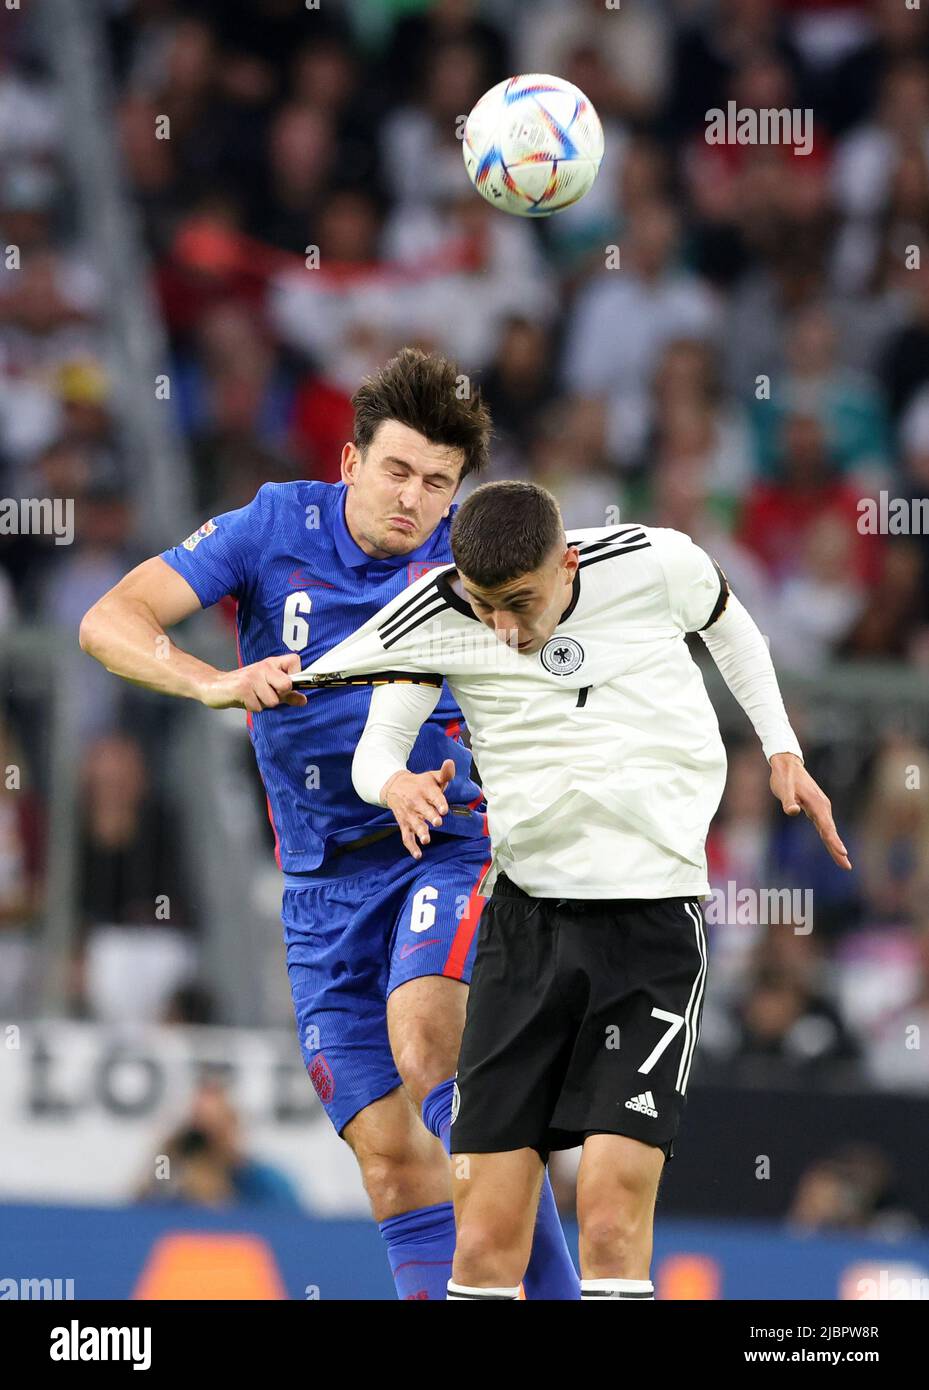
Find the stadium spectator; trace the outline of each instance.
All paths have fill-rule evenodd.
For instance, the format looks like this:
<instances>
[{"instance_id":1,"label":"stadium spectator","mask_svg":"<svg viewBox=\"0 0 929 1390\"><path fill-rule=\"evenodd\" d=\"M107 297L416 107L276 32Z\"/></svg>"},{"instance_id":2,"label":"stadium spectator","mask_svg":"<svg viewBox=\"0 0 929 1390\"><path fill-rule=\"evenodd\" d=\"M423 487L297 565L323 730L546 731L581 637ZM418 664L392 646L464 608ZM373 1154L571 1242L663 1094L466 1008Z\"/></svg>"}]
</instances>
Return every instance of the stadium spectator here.
<instances>
[{"instance_id":1,"label":"stadium spectator","mask_svg":"<svg viewBox=\"0 0 929 1390\"><path fill-rule=\"evenodd\" d=\"M865 34L861 43L855 45L837 61L830 75L828 98L829 119L832 130L839 133L860 124L878 104L881 82L888 69L901 60L916 55L925 63L929 57L929 17L924 9L899 4L894 0L872 0L867 7L870 32Z\"/></svg>"},{"instance_id":2,"label":"stadium spectator","mask_svg":"<svg viewBox=\"0 0 929 1390\"><path fill-rule=\"evenodd\" d=\"M673 61L667 96L667 112L674 134L681 137L703 129L707 109L723 107L729 94L732 78L746 60L760 53L776 53L795 74L802 70L802 62L783 19L769 0L724 0L718 5L697 9L683 15L675 33Z\"/></svg>"},{"instance_id":3,"label":"stadium spectator","mask_svg":"<svg viewBox=\"0 0 929 1390\"><path fill-rule=\"evenodd\" d=\"M524 470L527 441L535 429L540 413L551 400L554 393L551 335L545 323L514 315L504 324L497 354L481 378L481 390L493 414L498 450L495 466L504 470L499 476L516 476L508 469Z\"/></svg>"},{"instance_id":4,"label":"stadium spectator","mask_svg":"<svg viewBox=\"0 0 929 1390\"><path fill-rule=\"evenodd\" d=\"M299 367L285 360L285 355L248 306L233 300L214 306L201 317L191 349L180 356L175 374L177 407L183 432L191 439L201 507L218 513L240 503L229 498L249 500L262 481L283 481L296 474L286 457L291 445ZM260 478L250 494L246 488ZM260 477L261 468L267 468L267 477Z\"/></svg>"},{"instance_id":5,"label":"stadium spectator","mask_svg":"<svg viewBox=\"0 0 929 1390\"><path fill-rule=\"evenodd\" d=\"M787 1220L801 1234L817 1231L866 1232L876 1238L898 1239L917 1228L918 1223L912 1213L906 1210L895 1191L892 1165L879 1147L867 1144L852 1144L811 1165L798 1181Z\"/></svg>"},{"instance_id":6,"label":"stadium spectator","mask_svg":"<svg viewBox=\"0 0 929 1390\"><path fill-rule=\"evenodd\" d=\"M858 532L859 492L840 478L823 426L817 418L804 413L785 416L778 438L778 456L772 481L758 481L747 496L740 526L741 540L756 554L779 584L803 571L810 530L822 517L832 517L851 539L851 571L863 582L873 582L878 569L880 550L878 539Z\"/></svg>"},{"instance_id":7,"label":"stadium spectator","mask_svg":"<svg viewBox=\"0 0 929 1390\"><path fill-rule=\"evenodd\" d=\"M888 339L881 364L881 373L892 413L897 420L913 400L919 389L929 382L929 367L926 362L929 349L929 266L918 265L907 272L903 282L908 302L908 311L904 320Z\"/></svg>"},{"instance_id":8,"label":"stadium spectator","mask_svg":"<svg viewBox=\"0 0 929 1390\"><path fill-rule=\"evenodd\" d=\"M854 1079L860 1050L831 1001L795 968L782 965L761 966L752 978L745 999L736 1010L737 1034L736 1074L742 1079L756 1085L776 1085L798 1079L844 1075L848 1081ZM790 927L778 926L773 931L790 932Z\"/></svg>"},{"instance_id":9,"label":"stadium spectator","mask_svg":"<svg viewBox=\"0 0 929 1390\"><path fill-rule=\"evenodd\" d=\"M896 59L882 76L877 104L870 116L842 139L836 152L835 179L836 198L840 210L847 216L873 216L886 201L892 177L899 157L913 148L919 149L929 158L929 74L924 61L916 54L909 53Z\"/></svg>"},{"instance_id":10,"label":"stadium spectator","mask_svg":"<svg viewBox=\"0 0 929 1390\"><path fill-rule=\"evenodd\" d=\"M886 741L873 767L861 819L861 847L859 858L862 891L871 917L886 924L915 922L921 918L929 892L929 811L920 792L922 770L929 766L929 748L898 736Z\"/></svg>"},{"instance_id":11,"label":"stadium spectator","mask_svg":"<svg viewBox=\"0 0 929 1390\"><path fill-rule=\"evenodd\" d=\"M35 930L42 903L44 872L44 808L31 783L29 767L11 729L0 720L0 1005L8 1016L20 1015L29 1005L34 987Z\"/></svg>"},{"instance_id":12,"label":"stadium spectator","mask_svg":"<svg viewBox=\"0 0 929 1390\"><path fill-rule=\"evenodd\" d=\"M713 966L713 1001L719 1003L741 993L749 966L763 934L757 912L729 913L729 885L756 890L769 881L770 851L773 829L766 771L754 756L754 749L743 743L730 752L727 783L720 809L711 829L707 844L709 876L712 889L726 909L713 911L708 933ZM750 914L755 920L744 920ZM733 914L738 920L728 921Z\"/></svg>"},{"instance_id":13,"label":"stadium spectator","mask_svg":"<svg viewBox=\"0 0 929 1390\"><path fill-rule=\"evenodd\" d=\"M581 87L605 117L616 116L628 121L645 122L657 116L668 82L668 54L670 30L665 17L641 0L610 9L597 0L583 0L569 10L555 0L548 0L529 11L522 11L519 17L522 70L564 75Z\"/></svg>"},{"instance_id":14,"label":"stadium spectator","mask_svg":"<svg viewBox=\"0 0 929 1390\"><path fill-rule=\"evenodd\" d=\"M483 90L507 77L513 72L507 36L502 28L480 14L476 0L437 0L433 5L420 8L420 13L398 15L384 53L382 69L391 105L398 105L415 100L429 84L437 46L459 43L469 46L479 64L484 82Z\"/></svg>"},{"instance_id":15,"label":"stadium spectator","mask_svg":"<svg viewBox=\"0 0 929 1390\"><path fill-rule=\"evenodd\" d=\"M190 1204L219 1208L256 1206L293 1211L300 1206L295 1190L289 1179L274 1165L249 1154L244 1142L239 1114L221 1083L207 1079L200 1084L194 1095L186 1122L159 1146L159 1157L163 1155L169 1159L168 1170L145 1180L137 1192L137 1200Z\"/></svg>"},{"instance_id":16,"label":"stadium spectator","mask_svg":"<svg viewBox=\"0 0 929 1390\"><path fill-rule=\"evenodd\" d=\"M920 928L915 937L911 938L915 960L907 960L907 980L905 996L875 1021L869 1032L866 1047L866 1061L869 1075L874 1082L889 1091L929 1092L929 1070L925 1063L923 1043L929 1029L929 930L923 913Z\"/></svg>"},{"instance_id":17,"label":"stadium spectator","mask_svg":"<svg viewBox=\"0 0 929 1390\"><path fill-rule=\"evenodd\" d=\"M334 127L330 116L323 110L302 104L292 103L279 111L272 121L268 142L268 176L260 210L251 221L255 234L266 242L296 254L304 254L304 248L313 238L313 230L326 206L329 181L336 166L337 153Z\"/></svg>"},{"instance_id":18,"label":"stadium spectator","mask_svg":"<svg viewBox=\"0 0 929 1390\"><path fill-rule=\"evenodd\" d=\"M414 102L395 108L387 117L381 137L381 153L386 190L393 199L413 205L428 203L460 184L462 161L457 124L458 117L468 112L489 85L486 56L478 45L467 38L444 38L431 50L425 76Z\"/></svg>"},{"instance_id":19,"label":"stadium spectator","mask_svg":"<svg viewBox=\"0 0 929 1390\"><path fill-rule=\"evenodd\" d=\"M919 634L915 621L923 615L921 603L922 556L918 544L906 538L896 538L886 547L879 579L869 590L861 614L836 649L836 655L862 660L890 660L905 661L914 654L914 644Z\"/></svg>"},{"instance_id":20,"label":"stadium spectator","mask_svg":"<svg viewBox=\"0 0 929 1390\"><path fill-rule=\"evenodd\" d=\"M874 381L843 366L838 359L837 328L824 304L808 304L798 311L790 322L786 344L786 371L772 400L756 401L752 419L758 435L760 462L768 474L774 467L784 419L790 415L812 415L820 421L836 466L842 475L854 473L876 486L885 479L889 461L889 442L883 402Z\"/></svg>"},{"instance_id":21,"label":"stadium spectator","mask_svg":"<svg viewBox=\"0 0 929 1390\"><path fill-rule=\"evenodd\" d=\"M152 784L143 749L135 737L113 733L100 738L88 746L81 771L82 813L79 904L85 948L83 962L86 995L95 1014L110 1021L157 1019L170 995L193 971L192 949L186 929L190 922L189 891L186 883L177 816L168 814Z\"/></svg>"},{"instance_id":22,"label":"stadium spectator","mask_svg":"<svg viewBox=\"0 0 929 1390\"><path fill-rule=\"evenodd\" d=\"M649 383L663 349L672 339L685 336L712 340L718 329L717 304L709 290L694 276L678 267L680 224L670 205L660 203L638 207L629 220L628 234L620 247L620 269L605 269L589 281L579 295L569 318L563 364L563 383L575 397L605 396L610 414L608 438L621 441L624 416L640 429L647 406Z\"/></svg>"}]
</instances>

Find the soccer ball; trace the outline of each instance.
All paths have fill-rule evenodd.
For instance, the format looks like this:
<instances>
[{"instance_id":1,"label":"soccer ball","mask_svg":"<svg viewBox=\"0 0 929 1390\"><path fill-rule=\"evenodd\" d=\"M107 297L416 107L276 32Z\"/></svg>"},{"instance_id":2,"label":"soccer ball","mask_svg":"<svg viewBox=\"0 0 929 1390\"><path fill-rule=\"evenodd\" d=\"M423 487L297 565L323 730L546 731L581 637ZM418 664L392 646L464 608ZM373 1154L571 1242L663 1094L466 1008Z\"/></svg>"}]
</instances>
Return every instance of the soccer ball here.
<instances>
[{"instance_id":1,"label":"soccer ball","mask_svg":"<svg viewBox=\"0 0 929 1390\"><path fill-rule=\"evenodd\" d=\"M593 105L577 87L562 78L541 74L522 74L499 83L481 97L468 116L463 135L463 156L468 176L479 193L494 206L512 214L530 217L548 216L577 202L592 186L603 155L604 139L601 124Z\"/></svg>"}]
</instances>

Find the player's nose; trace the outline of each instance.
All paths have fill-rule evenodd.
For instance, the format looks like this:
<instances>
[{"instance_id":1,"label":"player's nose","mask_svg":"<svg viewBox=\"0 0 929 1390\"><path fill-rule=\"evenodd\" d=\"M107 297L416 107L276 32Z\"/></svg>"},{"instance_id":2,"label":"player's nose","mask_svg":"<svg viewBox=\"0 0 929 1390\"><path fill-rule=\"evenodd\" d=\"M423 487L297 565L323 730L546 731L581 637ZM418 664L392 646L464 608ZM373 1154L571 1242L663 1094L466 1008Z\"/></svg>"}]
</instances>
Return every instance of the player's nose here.
<instances>
[{"instance_id":1,"label":"player's nose","mask_svg":"<svg viewBox=\"0 0 929 1390\"><path fill-rule=\"evenodd\" d=\"M409 476L401 486L397 496L398 503L403 507L405 513L409 514L415 511L419 503L422 484L420 480Z\"/></svg>"},{"instance_id":2,"label":"player's nose","mask_svg":"<svg viewBox=\"0 0 929 1390\"><path fill-rule=\"evenodd\" d=\"M494 610L493 617L495 631L498 636L504 637L511 632L518 629L518 622L514 615L508 612Z\"/></svg>"}]
</instances>

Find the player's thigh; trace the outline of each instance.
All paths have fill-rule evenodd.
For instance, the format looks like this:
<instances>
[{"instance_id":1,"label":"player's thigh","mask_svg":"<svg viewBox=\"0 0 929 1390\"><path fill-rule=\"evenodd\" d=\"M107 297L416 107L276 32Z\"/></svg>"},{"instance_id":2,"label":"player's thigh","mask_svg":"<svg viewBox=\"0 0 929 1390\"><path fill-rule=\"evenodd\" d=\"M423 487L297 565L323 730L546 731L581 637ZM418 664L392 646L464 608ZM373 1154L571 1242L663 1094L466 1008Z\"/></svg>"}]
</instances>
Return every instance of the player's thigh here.
<instances>
[{"instance_id":1,"label":"player's thigh","mask_svg":"<svg viewBox=\"0 0 929 1390\"><path fill-rule=\"evenodd\" d=\"M434 1087L455 1074L466 1010L468 989L462 980L431 974L411 979L400 985L390 994L387 1004L387 1027L394 1061L408 1091L419 1104Z\"/></svg>"},{"instance_id":2,"label":"player's thigh","mask_svg":"<svg viewBox=\"0 0 929 1390\"><path fill-rule=\"evenodd\" d=\"M475 956L478 926L484 902L476 890L487 864L487 842L462 840L427 849L422 862L411 869L393 926L388 987L388 1027L396 1063L404 1081L419 1101L436 1085L454 1075L467 1003L467 988Z\"/></svg>"},{"instance_id":3,"label":"player's thigh","mask_svg":"<svg viewBox=\"0 0 929 1390\"><path fill-rule=\"evenodd\" d=\"M638 1233L650 1233L659 1184L665 1161L664 1150L625 1135L601 1133L589 1135L585 1140L577 1176L577 1216L582 1228L614 1225L625 1237L633 1237Z\"/></svg>"}]
</instances>

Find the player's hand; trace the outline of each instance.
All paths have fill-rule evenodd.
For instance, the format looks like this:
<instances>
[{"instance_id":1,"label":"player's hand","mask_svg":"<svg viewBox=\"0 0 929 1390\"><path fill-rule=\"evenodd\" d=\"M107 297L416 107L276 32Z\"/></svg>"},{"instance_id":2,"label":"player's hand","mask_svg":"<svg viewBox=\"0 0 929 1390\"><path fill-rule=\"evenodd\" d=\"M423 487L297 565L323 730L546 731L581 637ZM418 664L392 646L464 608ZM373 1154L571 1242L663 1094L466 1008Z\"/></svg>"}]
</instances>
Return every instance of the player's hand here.
<instances>
[{"instance_id":1,"label":"player's hand","mask_svg":"<svg viewBox=\"0 0 929 1390\"><path fill-rule=\"evenodd\" d=\"M419 845L430 843L429 826L439 826L449 807L443 792L455 775L455 765L452 759L446 759L439 770L416 774L403 770L390 777L382 789L381 798L393 813L401 830L403 843L415 860L423 856Z\"/></svg>"},{"instance_id":2,"label":"player's hand","mask_svg":"<svg viewBox=\"0 0 929 1390\"><path fill-rule=\"evenodd\" d=\"M771 768L770 787L775 797L781 802L784 812L790 816L797 816L802 810L813 823L830 855L838 866L849 871L852 867L846 848L839 835L833 818L829 799L808 773L800 760L794 754L783 753L771 755L770 763Z\"/></svg>"},{"instance_id":3,"label":"player's hand","mask_svg":"<svg viewBox=\"0 0 929 1390\"><path fill-rule=\"evenodd\" d=\"M213 709L242 708L254 713L282 705L301 706L307 703L306 695L293 689L292 675L301 669L301 658L296 652L284 655L270 657L232 671L220 672L205 685L201 697L202 703Z\"/></svg>"}]
</instances>

